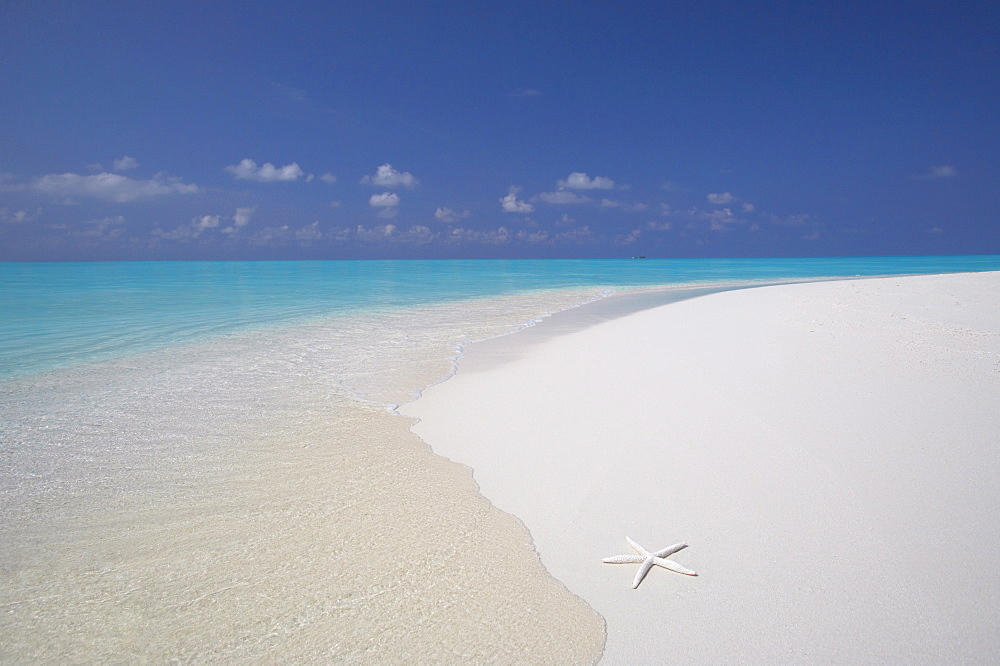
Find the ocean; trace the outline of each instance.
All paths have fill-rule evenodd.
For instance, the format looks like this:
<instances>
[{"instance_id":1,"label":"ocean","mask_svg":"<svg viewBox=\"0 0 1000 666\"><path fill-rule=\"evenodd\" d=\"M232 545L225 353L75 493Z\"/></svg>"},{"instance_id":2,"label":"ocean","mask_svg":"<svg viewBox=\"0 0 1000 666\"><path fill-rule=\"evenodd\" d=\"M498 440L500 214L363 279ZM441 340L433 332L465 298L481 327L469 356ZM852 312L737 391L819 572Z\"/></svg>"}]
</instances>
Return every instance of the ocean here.
<instances>
[{"instance_id":1,"label":"ocean","mask_svg":"<svg viewBox=\"0 0 1000 666\"><path fill-rule=\"evenodd\" d=\"M525 528L478 495L471 469L433 455L392 409L452 374L464 346L539 323L550 314L626 290L659 286L723 286L856 276L1000 270L1000 256L739 260L658 260L0 263L0 608L0 661L266 660L301 661L481 661L486 660L593 661L603 645L603 620L541 568Z\"/></svg>"}]
</instances>

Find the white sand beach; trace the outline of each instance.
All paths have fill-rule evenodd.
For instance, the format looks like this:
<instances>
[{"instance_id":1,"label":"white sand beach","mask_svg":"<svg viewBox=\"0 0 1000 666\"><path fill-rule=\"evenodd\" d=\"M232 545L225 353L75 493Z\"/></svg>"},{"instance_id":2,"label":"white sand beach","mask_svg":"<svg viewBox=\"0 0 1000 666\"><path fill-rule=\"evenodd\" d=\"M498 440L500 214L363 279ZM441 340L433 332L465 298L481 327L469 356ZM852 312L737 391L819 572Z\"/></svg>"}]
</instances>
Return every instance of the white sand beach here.
<instances>
[{"instance_id":1,"label":"white sand beach","mask_svg":"<svg viewBox=\"0 0 1000 666\"><path fill-rule=\"evenodd\" d=\"M422 420L413 429L435 452L471 467L485 497L526 524L547 570L593 607L608 623L604 663L718 663L987 662L1000 656L1000 580L995 563L1000 541L1000 272L855 280L776 286L717 293L644 311L560 335L545 335L567 312L519 334L470 346L455 376L399 410ZM636 564L603 564L602 558L630 553L626 535L653 551L684 540L690 546L670 558L699 573L695 578L655 567L636 590L631 588Z\"/></svg>"}]
</instances>

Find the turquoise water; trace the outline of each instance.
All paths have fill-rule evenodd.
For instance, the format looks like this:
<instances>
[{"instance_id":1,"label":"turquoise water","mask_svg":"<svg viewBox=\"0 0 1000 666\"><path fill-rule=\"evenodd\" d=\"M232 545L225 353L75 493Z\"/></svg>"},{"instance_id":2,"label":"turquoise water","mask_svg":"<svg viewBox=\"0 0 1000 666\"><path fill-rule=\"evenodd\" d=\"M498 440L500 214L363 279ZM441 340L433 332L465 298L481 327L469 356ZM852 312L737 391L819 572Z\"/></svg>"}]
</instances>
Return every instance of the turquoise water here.
<instances>
[{"instance_id":1,"label":"turquoise water","mask_svg":"<svg viewBox=\"0 0 1000 666\"><path fill-rule=\"evenodd\" d=\"M319 318L437 304L552 289L760 281L814 277L1000 270L999 255L970 256L862 258L758 259L539 260L211 262L29 263L0 263L0 378L44 371L243 330Z\"/></svg>"},{"instance_id":2,"label":"turquoise water","mask_svg":"<svg viewBox=\"0 0 1000 666\"><path fill-rule=\"evenodd\" d=\"M465 345L520 329L554 312L600 298L613 289L654 285L735 284L820 277L1000 270L1000 256L867 259L525 261L409 261L0 264L0 572L1 662L201 661L373 661L374 655L433 654L442 635L455 644L467 639L486 660L513 661L528 616L544 638L578 625L557 611L552 599L512 604L510 591L528 579L505 562L526 543L523 533L497 536L468 470L436 458L392 409L452 374ZM480 561L457 556L496 537L485 574L460 568ZM483 616L492 621L471 634L465 618ZM499 616L517 630L496 631ZM461 476L466 484L442 495Z\"/></svg>"}]
</instances>

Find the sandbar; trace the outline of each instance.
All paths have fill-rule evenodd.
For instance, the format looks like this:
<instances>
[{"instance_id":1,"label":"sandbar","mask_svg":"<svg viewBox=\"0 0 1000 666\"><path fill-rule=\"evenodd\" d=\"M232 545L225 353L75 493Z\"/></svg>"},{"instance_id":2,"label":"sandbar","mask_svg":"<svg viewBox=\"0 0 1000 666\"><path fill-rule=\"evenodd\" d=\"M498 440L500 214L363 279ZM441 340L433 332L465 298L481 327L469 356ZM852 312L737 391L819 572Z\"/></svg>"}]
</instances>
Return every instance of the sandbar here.
<instances>
[{"instance_id":1,"label":"sandbar","mask_svg":"<svg viewBox=\"0 0 1000 666\"><path fill-rule=\"evenodd\" d=\"M547 570L608 622L603 663L681 663L985 662L1000 656L1000 581L995 564L1000 538L1000 272L817 282L712 293L547 336L517 334L470 346L454 375L399 411L421 420L412 428L436 453L471 467L482 492L493 504L524 522ZM603 564L601 558L630 553L626 535L653 551L683 540L691 545L671 558L699 574L693 578L655 567L637 589L630 587L637 565Z\"/></svg>"}]
</instances>

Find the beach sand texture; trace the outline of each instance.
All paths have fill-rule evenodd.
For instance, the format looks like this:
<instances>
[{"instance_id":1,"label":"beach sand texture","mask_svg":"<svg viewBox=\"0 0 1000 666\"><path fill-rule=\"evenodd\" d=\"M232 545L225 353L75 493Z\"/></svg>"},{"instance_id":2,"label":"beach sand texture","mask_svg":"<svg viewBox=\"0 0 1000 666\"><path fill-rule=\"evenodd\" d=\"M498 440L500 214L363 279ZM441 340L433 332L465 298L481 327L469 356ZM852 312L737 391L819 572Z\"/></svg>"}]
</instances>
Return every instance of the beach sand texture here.
<instances>
[{"instance_id":1,"label":"beach sand texture","mask_svg":"<svg viewBox=\"0 0 1000 666\"><path fill-rule=\"evenodd\" d=\"M556 337L543 335L549 320L529 332L476 344L460 362L458 374L400 410L421 420L413 430L440 454L471 467L485 497L525 522L547 569L607 620L605 663L720 662L985 662L1000 655L1000 580L995 565L1000 533L1000 272L872 279L775 286L713 294L637 313ZM631 553L626 535L652 551L683 540L691 545L671 558L700 574L692 578L655 567L636 590L630 589L637 565L601 564L604 557Z\"/></svg>"},{"instance_id":2,"label":"beach sand texture","mask_svg":"<svg viewBox=\"0 0 1000 666\"><path fill-rule=\"evenodd\" d=\"M157 663L161 662L314 663L472 663L503 662L590 663L599 655L604 641L604 621L543 569L525 526L481 497L468 469L433 454L388 407L451 373L455 341L497 335L551 308L580 302L586 293L566 292L472 301L307 323L263 333L257 331L6 382L0 393L0 663Z\"/></svg>"}]
</instances>

